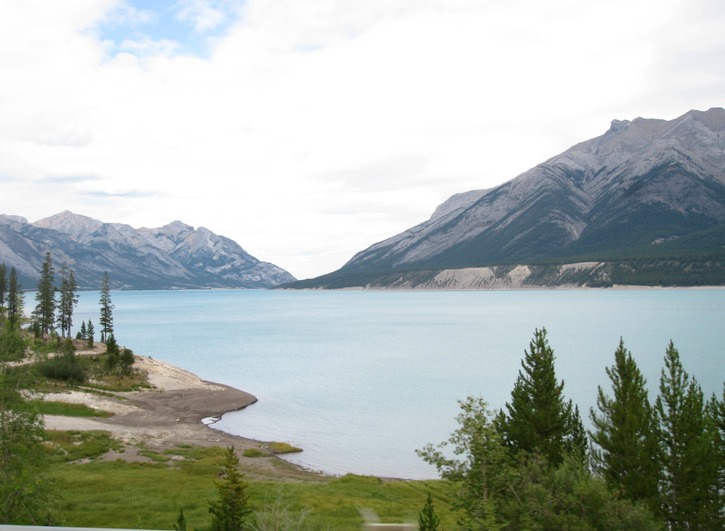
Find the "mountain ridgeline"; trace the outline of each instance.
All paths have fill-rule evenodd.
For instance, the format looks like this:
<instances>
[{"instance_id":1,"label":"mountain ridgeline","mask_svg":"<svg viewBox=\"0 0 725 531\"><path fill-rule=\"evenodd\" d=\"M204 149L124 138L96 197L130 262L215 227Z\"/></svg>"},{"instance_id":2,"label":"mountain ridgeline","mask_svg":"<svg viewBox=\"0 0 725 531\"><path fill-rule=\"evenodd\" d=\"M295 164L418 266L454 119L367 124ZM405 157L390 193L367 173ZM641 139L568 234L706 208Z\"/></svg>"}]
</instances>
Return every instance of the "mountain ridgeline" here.
<instances>
[{"instance_id":1,"label":"mountain ridgeline","mask_svg":"<svg viewBox=\"0 0 725 531\"><path fill-rule=\"evenodd\" d=\"M145 228L135 229L125 224L107 223L67 211L32 223L21 217L0 215L0 262L15 268L24 287L35 287L45 251L51 251L54 263L74 270L80 289L100 289L104 273L108 272L114 289L183 289L206 288L267 288L294 281L291 274L275 265L257 260L231 239L216 234L202 227L196 229L179 221L154 229Z\"/></svg>"},{"instance_id":2,"label":"mountain ridgeline","mask_svg":"<svg viewBox=\"0 0 725 531\"><path fill-rule=\"evenodd\" d=\"M715 108L705 111L691 111L671 121L639 118L632 121L614 121L604 135L581 143L495 188L457 194L441 205L427 221L360 252L338 271L313 279L296 283L292 287L340 288L344 287L463 288L482 288L569 285L574 286L608 286L614 284L667 285L725 285L725 109Z\"/></svg>"}]
</instances>

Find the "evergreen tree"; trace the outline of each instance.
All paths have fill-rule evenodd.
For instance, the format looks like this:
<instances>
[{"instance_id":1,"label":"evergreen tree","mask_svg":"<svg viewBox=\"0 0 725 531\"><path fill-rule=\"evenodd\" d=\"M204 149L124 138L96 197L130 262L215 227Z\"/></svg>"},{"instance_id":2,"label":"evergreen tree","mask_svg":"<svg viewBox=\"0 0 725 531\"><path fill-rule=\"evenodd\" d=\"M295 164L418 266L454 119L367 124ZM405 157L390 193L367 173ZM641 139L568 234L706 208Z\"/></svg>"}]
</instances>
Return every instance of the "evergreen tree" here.
<instances>
[{"instance_id":1,"label":"evergreen tree","mask_svg":"<svg viewBox=\"0 0 725 531\"><path fill-rule=\"evenodd\" d=\"M179 514L176 522L174 525L174 530L179 531L187 531L187 523L184 515L183 508L179 510Z\"/></svg>"},{"instance_id":2,"label":"evergreen tree","mask_svg":"<svg viewBox=\"0 0 725 531\"><path fill-rule=\"evenodd\" d=\"M88 323L86 336L88 349L89 348L93 348L94 344L94 337L95 331L94 326L91 320L89 319Z\"/></svg>"},{"instance_id":3,"label":"evergreen tree","mask_svg":"<svg viewBox=\"0 0 725 531\"><path fill-rule=\"evenodd\" d=\"M114 307L111 301L110 290L110 285L108 273L104 273L102 288L99 303L101 307L99 323L101 327L101 342L105 343L107 339L113 332L113 316L112 312Z\"/></svg>"},{"instance_id":4,"label":"evergreen tree","mask_svg":"<svg viewBox=\"0 0 725 531\"><path fill-rule=\"evenodd\" d=\"M65 337L67 332L68 337L71 337L72 321L73 312L78 303L78 288L75 277L75 273L72 269L68 271L64 265L61 270L61 283L58 324L61 330L61 336Z\"/></svg>"},{"instance_id":5,"label":"evergreen tree","mask_svg":"<svg viewBox=\"0 0 725 531\"><path fill-rule=\"evenodd\" d=\"M510 448L514 456L522 452L529 454L537 452L542 454L552 466L561 464L565 455L575 453L582 457L581 452L586 446L584 429L577 411L573 406L571 401L565 402L563 396L563 382L557 382L554 366L555 356L548 343L545 329L537 330L521 363L522 369L519 373L511 394L511 402L506 404L506 411L501 411L497 419L497 427L503 437L504 444Z\"/></svg>"},{"instance_id":6,"label":"evergreen tree","mask_svg":"<svg viewBox=\"0 0 725 531\"><path fill-rule=\"evenodd\" d=\"M715 453L719 456L717 466L719 470L717 490L718 496L718 505L721 509L719 517L721 528L725 528L725 382L723 385L722 399L720 400L713 394L708 405L710 418L714 425L714 440L716 447Z\"/></svg>"},{"instance_id":7,"label":"evergreen tree","mask_svg":"<svg viewBox=\"0 0 725 531\"><path fill-rule=\"evenodd\" d=\"M505 523L504 529L517 530L612 530L630 531L660 530L661 526L644 506L618 497L608 489L603 479L593 475L582 460L575 456L565 456L562 464L553 468L541 454L527 454L526 459L521 459L511 480L506 496L502 497L499 507L500 520ZM484 526L475 529L490 529Z\"/></svg>"},{"instance_id":8,"label":"evergreen tree","mask_svg":"<svg viewBox=\"0 0 725 531\"><path fill-rule=\"evenodd\" d=\"M655 404L663 453L663 477L661 487L661 501L669 529L717 529L721 523L721 518L718 493L719 479L718 462L722 459L722 455L716 455L717 447L714 424L707 414L700 386L683 369L677 349L670 343L665 354L665 367L662 371L659 385L660 393Z\"/></svg>"},{"instance_id":9,"label":"evergreen tree","mask_svg":"<svg viewBox=\"0 0 725 531\"><path fill-rule=\"evenodd\" d=\"M0 361L18 361L23 358L26 345L20 326L13 321L8 319L4 323L0 323Z\"/></svg>"},{"instance_id":10,"label":"evergreen tree","mask_svg":"<svg viewBox=\"0 0 725 531\"><path fill-rule=\"evenodd\" d=\"M120 350L113 334L110 334L106 341L106 365L109 371L111 372L115 371L118 367L120 360Z\"/></svg>"},{"instance_id":11,"label":"evergreen tree","mask_svg":"<svg viewBox=\"0 0 725 531\"><path fill-rule=\"evenodd\" d=\"M7 281L6 266L3 262L0 265L0 317L4 317L6 307L7 287Z\"/></svg>"},{"instance_id":12,"label":"evergreen tree","mask_svg":"<svg viewBox=\"0 0 725 531\"><path fill-rule=\"evenodd\" d=\"M592 453L595 469L604 479L609 487L628 499L645 503L654 512L658 512L659 449L654 412L648 400L646 382L629 351L625 347L622 339L615 353L614 366L605 369L611 382L613 396L606 395L602 388L598 387L597 402L598 413L592 408L590 415L594 429L589 435L597 448Z\"/></svg>"},{"instance_id":13,"label":"evergreen tree","mask_svg":"<svg viewBox=\"0 0 725 531\"><path fill-rule=\"evenodd\" d=\"M9 323L15 326L19 326L24 310L24 298L21 286L17 278L16 268L12 267L10 271L9 280L9 286L7 302L7 314Z\"/></svg>"},{"instance_id":14,"label":"evergreen tree","mask_svg":"<svg viewBox=\"0 0 725 531\"><path fill-rule=\"evenodd\" d=\"M212 531L239 531L246 528L246 521L252 511L249 507L248 496L246 492L247 485L239 468L239 460L233 447L229 447L226 452L220 480L216 482L219 499L209 502L209 511L212 515Z\"/></svg>"},{"instance_id":15,"label":"evergreen tree","mask_svg":"<svg viewBox=\"0 0 725 531\"><path fill-rule=\"evenodd\" d=\"M83 320L79 331L79 339L83 340L87 340L87 335L86 324Z\"/></svg>"},{"instance_id":16,"label":"evergreen tree","mask_svg":"<svg viewBox=\"0 0 725 531\"><path fill-rule=\"evenodd\" d=\"M418 453L423 459L437 467L443 479L449 480L459 489L454 497L454 506L465 511L465 516L459 522L460 528L474 530L517 529L635 529L640 530L659 529L657 523L646 508L628 500L622 500L609 490L601 478L593 476L577 452L565 456L562 463L555 468L542 453L523 453L515 460L509 459L484 400L469 398L461 404L463 411L458 417L459 427L448 440L452 447L452 452L448 451L444 443L435 448L430 444Z\"/></svg>"},{"instance_id":17,"label":"evergreen tree","mask_svg":"<svg viewBox=\"0 0 725 531\"><path fill-rule=\"evenodd\" d=\"M123 348L119 356L119 367L121 374L126 375L131 375L133 370L133 366L135 362L135 358L133 352L127 348Z\"/></svg>"},{"instance_id":18,"label":"evergreen tree","mask_svg":"<svg viewBox=\"0 0 725 531\"><path fill-rule=\"evenodd\" d=\"M36 297L37 304L34 312L34 316L39 328L39 332L43 335L48 334L54 329L55 321L55 312L56 308L54 278L55 274L50 251L46 251L37 288Z\"/></svg>"},{"instance_id":19,"label":"evergreen tree","mask_svg":"<svg viewBox=\"0 0 725 531\"><path fill-rule=\"evenodd\" d=\"M439 528L440 520L435 511L432 498L430 493L428 493L425 505L419 513L418 523L419 521L419 531L437 531Z\"/></svg>"}]
</instances>

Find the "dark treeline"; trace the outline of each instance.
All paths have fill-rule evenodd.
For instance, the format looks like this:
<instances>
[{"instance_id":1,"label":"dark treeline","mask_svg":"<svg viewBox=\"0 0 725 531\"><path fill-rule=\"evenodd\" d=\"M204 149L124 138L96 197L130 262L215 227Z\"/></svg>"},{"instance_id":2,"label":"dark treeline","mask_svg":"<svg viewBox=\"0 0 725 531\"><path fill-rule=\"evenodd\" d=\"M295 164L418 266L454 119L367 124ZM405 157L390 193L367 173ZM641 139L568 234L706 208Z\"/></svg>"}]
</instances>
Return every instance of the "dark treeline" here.
<instances>
[{"instance_id":1,"label":"dark treeline","mask_svg":"<svg viewBox=\"0 0 725 531\"><path fill-rule=\"evenodd\" d=\"M646 382L622 340L616 350L613 365L605 370L611 381L611 390L598 389L597 406L589 412L593 428L585 432L577 406L563 396L564 383L556 379L553 353L544 330L536 330L508 402L501 411L491 411L483 398L470 397L460 402L459 427L444 444L427 446L417 452L423 459L437 467L442 476L457 485L456 507L460 510L460 526L465 529L694 529L709 530L725 528L725 385L721 399L714 395L706 399L697 381L684 370L677 350L671 342L666 349L657 398L651 402L646 389Z\"/></svg>"}]
</instances>

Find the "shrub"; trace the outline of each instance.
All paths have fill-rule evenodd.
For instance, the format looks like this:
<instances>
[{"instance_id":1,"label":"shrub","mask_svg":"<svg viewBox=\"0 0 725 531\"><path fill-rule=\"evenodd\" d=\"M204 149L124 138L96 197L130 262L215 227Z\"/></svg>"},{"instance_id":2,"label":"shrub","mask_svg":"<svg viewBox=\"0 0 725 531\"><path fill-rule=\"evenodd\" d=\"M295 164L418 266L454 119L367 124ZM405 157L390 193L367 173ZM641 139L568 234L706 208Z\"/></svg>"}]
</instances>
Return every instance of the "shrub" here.
<instances>
[{"instance_id":1,"label":"shrub","mask_svg":"<svg viewBox=\"0 0 725 531\"><path fill-rule=\"evenodd\" d=\"M242 452L242 456L250 458L265 457L269 455L269 454L257 448L248 448L250 449L246 449Z\"/></svg>"},{"instance_id":2,"label":"shrub","mask_svg":"<svg viewBox=\"0 0 725 531\"><path fill-rule=\"evenodd\" d=\"M60 352L54 356L38 363L37 368L41 375L47 378L66 382L75 385L84 383L86 378L85 373L75 353L75 349L69 339L61 345Z\"/></svg>"},{"instance_id":3,"label":"shrub","mask_svg":"<svg viewBox=\"0 0 725 531\"><path fill-rule=\"evenodd\" d=\"M301 449L293 446L288 443L284 442L270 442L268 446L271 451L276 454L296 453L304 451Z\"/></svg>"}]
</instances>

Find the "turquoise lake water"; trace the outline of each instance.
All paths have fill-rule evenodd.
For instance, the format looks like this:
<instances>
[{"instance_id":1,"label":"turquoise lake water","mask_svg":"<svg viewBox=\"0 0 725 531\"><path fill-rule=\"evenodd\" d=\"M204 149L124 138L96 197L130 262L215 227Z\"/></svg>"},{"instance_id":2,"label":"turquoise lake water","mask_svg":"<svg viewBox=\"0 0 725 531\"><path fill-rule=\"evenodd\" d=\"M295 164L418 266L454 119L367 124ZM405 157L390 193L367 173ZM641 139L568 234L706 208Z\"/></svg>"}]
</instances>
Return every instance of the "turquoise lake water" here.
<instances>
[{"instance_id":1,"label":"turquoise lake water","mask_svg":"<svg viewBox=\"0 0 725 531\"><path fill-rule=\"evenodd\" d=\"M545 327L556 356L557 376L565 381L564 393L578 405L586 422L599 385L610 386L605 373L621 336L647 379L652 398L657 390L664 352L670 339L678 349L685 369L697 379L707 394L721 393L725 375L725 289L645 290L425 291L112 291L116 337L119 343L145 355L171 362L206 379L238 387L255 395L260 402L242 411L225 414L215 428L256 439L289 442L305 450L289 458L302 465L334 474L353 473L417 479L436 477L436 470L418 459L414 449L445 440L456 427L457 401L470 394L483 396L494 409L508 401L523 355L536 328ZM82 293L74 322L91 319L98 331L98 292Z\"/></svg>"}]
</instances>

